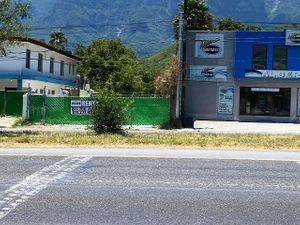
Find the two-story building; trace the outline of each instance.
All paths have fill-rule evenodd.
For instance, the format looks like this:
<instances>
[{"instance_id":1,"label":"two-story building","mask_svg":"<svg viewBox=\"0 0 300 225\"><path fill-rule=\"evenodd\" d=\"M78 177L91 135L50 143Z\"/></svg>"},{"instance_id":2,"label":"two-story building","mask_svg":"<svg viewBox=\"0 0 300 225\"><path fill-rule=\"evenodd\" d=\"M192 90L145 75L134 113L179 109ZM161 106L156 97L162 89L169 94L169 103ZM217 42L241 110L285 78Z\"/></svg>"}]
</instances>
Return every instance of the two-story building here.
<instances>
[{"instance_id":1,"label":"two-story building","mask_svg":"<svg viewBox=\"0 0 300 225\"><path fill-rule=\"evenodd\" d=\"M77 66L80 60L80 58L68 53L56 49L42 42L29 38L17 38L15 44L6 48L7 54L4 56L0 56L0 90L28 90L29 85L32 91L38 93L43 93L45 86L47 94L59 94L61 88L66 89L71 89L76 87L77 77Z\"/></svg>"},{"instance_id":2,"label":"two-story building","mask_svg":"<svg viewBox=\"0 0 300 225\"><path fill-rule=\"evenodd\" d=\"M184 111L184 119L189 120L205 119L216 120L261 121L288 122L297 122L300 118L300 32L295 30L288 30L284 31L248 31L226 32L212 32L188 31L187 42L186 64L187 72L185 78L186 87Z\"/></svg>"}]
</instances>

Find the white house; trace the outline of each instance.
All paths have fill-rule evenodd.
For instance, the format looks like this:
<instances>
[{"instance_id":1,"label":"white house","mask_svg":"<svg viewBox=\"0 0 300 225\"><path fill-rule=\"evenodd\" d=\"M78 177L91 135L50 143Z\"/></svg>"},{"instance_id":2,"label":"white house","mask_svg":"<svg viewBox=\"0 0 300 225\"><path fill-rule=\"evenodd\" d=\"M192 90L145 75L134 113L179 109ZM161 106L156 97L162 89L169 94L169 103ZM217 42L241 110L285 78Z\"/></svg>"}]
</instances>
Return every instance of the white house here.
<instances>
[{"instance_id":1,"label":"white house","mask_svg":"<svg viewBox=\"0 0 300 225\"><path fill-rule=\"evenodd\" d=\"M6 56L0 56L0 91L7 90L28 90L28 86L30 85L32 91L38 93L43 93L45 86L47 94L59 94L60 89L70 89L76 87L77 77L77 66L80 60L80 58L68 53L56 49L42 42L29 38L18 38L13 46L8 46Z\"/></svg>"}]
</instances>

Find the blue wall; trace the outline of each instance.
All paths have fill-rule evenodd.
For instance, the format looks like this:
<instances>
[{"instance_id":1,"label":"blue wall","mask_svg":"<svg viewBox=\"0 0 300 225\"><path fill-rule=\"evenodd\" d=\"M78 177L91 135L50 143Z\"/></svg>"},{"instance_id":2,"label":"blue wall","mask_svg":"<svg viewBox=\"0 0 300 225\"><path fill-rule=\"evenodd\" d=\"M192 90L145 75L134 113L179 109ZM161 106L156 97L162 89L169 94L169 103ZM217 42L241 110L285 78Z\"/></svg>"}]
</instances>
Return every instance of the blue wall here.
<instances>
[{"instance_id":1,"label":"blue wall","mask_svg":"<svg viewBox=\"0 0 300 225\"><path fill-rule=\"evenodd\" d=\"M253 45L262 44L267 45L267 70L272 70L273 50L273 46L278 45L285 45L285 31L270 32L264 31L238 31L236 33L235 68L235 78L245 78L245 70L252 68ZM300 46L288 46L287 70L294 71L300 71Z\"/></svg>"}]
</instances>

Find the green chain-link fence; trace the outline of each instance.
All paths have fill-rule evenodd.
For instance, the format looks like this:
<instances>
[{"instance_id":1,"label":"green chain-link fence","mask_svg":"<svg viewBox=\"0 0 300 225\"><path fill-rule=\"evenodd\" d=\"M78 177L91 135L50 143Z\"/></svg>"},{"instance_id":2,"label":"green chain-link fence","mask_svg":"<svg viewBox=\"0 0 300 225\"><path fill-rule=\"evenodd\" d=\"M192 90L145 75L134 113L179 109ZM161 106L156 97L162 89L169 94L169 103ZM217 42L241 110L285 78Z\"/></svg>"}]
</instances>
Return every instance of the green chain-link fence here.
<instances>
[{"instance_id":1,"label":"green chain-link fence","mask_svg":"<svg viewBox=\"0 0 300 225\"><path fill-rule=\"evenodd\" d=\"M7 91L5 92L0 92L0 114L12 116L20 116L22 115L23 99L23 92L19 91Z\"/></svg>"},{"instance_id":2,"label":"green chain-link fence","mask_svg":"<svg viewBox=\"0 0 300 225\"><path fill-rule=\"evenodd\" d=\"M91 102L95 100L94 98L65 97L55 97L36 95L32 95L30 98L30 116L29 120L33 122L44 122L48 124L80 124L85 125L90 123L91 116L86 114L86 110ZM129 117L128 125L162 125L168 123L170 114L169 98L143 97L122 97L121 99L126 103L130 102L129 106L128 119ZM43 112L43 106L45 106L45 112ZM82 107L77 107L78 103Z\"/></svg>"}]
</instances>

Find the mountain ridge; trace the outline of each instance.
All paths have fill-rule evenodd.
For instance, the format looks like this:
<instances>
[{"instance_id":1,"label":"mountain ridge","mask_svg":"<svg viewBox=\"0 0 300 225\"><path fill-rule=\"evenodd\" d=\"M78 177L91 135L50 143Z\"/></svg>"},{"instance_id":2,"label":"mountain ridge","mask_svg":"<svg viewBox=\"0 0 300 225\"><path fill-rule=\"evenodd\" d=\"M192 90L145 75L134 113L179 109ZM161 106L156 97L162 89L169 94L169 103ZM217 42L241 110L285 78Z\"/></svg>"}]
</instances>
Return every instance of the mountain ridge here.
<instances>
[{"instance_id":1,"label":"mountain ridge","mask_svg":"<svg viewBox=\"0 0 300 225\"><path fill-rule=\"evenodd\" d=\"M96 0L32 0L32 11L33 19L31 22L33 28L31 34L34 38L42 38L47 39L50 32L60 30L64 32L69 40L69 48L74 48L77 43L87 44L92 40L98 38L121 38L125 43L136 50L139 55L146 55L168 45L173 41L172 26L172 19L178 12L178 4L182 0L116 0L112 1ZM300 10L295 6L300 5L300 0L212 0L208 0L208 4L217 19L229 16L236 18L245 22L262 22L271 23L276 22L283 23L300 22Z\"/></svg>"}]
</instances>

